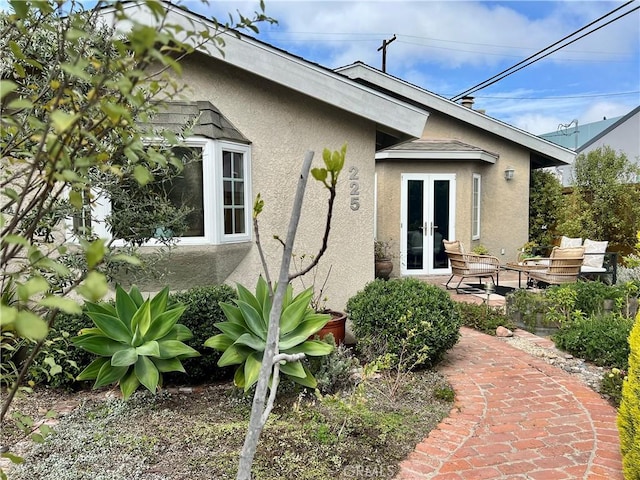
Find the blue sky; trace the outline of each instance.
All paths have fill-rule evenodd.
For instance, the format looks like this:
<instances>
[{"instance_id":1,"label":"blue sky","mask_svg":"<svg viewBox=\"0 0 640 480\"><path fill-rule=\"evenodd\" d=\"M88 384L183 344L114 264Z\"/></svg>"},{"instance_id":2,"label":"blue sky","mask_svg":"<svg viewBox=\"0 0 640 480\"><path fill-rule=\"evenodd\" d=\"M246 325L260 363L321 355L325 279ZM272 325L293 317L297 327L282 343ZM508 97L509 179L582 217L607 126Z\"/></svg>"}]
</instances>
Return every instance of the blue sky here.
<instances>
[{"instance_id":1,"label":"blue sky","mask_svg":"<svg viewBox=\"0 0 640 480\"><path fill-rule=\"evenodd\" d=\"M383 40L398 37L387 49L387 72L433 92L449 98L485 80L566 36L626 2L600 1L400 1L378 0L356 1L299 1L265 0L267 14L279 20L277 25L260 27L259 39L324 66L333 68L360 61L381 69L381 52L377 51ZM487 114L536 134L549 132L576 119L582 124L625 114L640 104L640 9L540 61L475 94L475 108L486 110ZM181 4L199 13L226 19L227 13L239 10L246 15L258 9L259 3L254 1L210 1L208 7L197 0L186 0ZM614 17L640 6L640 1L636 0Z\"/></svg>"},{"instance_id":2,"label":"blue sky","mask_svg":"<svg viewBox=\"0 0 640 480\"><path fill-rule=\"evenodd\" d=\"M383 40L397 37L387 49L387 72L442 96L450 98L506 69L627 2L566 0L562 1L475 1L315 0L265 0L267 14L279 20L277 25L260 25L259 39L330 69L360 61L381 69L381 52L377 51ZM487 114L535 134L550 132L576 119L583 124L626 114L640 104L640 10L636 10L565 48L487 88L475 93L475 108L486 110ZM208 4L200 0L173 0L197 13L225 21L229 13L238 10L248 17L259 8L259 0L209 0ZM636 0L613 16L622 14L640 6L640 0ZM95 5L95 1L84 1L87 7ZM6 7L6 0L0 0L0 7Z\"/></svg>"}]
</instances>

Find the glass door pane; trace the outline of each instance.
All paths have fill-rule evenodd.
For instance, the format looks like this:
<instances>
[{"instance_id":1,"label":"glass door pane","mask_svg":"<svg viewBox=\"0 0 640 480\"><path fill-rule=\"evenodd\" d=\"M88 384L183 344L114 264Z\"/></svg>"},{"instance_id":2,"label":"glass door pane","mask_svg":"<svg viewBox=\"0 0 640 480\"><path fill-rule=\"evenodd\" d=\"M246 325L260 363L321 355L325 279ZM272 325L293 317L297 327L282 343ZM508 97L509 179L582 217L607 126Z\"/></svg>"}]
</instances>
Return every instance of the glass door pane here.
<instances>
[{"instance_id":1,"label":"glass door pane","mask_svg":"<svg viewBox=\"0 0 640 480\"><path fill-rule=\"evenodd\" d=\"M424 208L424 180L408 180L407 187L407 216L406 223L408 227L406 235L407 255L407 270L424 270L424 256L423 252L424 234L423 230Z\"/></svg>"},{"instance_id":2,"label":"glass door pane","mask_svg":"<svg viewBox=\"0 0 640 480\"><path fill-rule=\"evenodd\" d=\"M446 254L444 250L443 239L449 239L450 204L449 200L450 196L450 180L434 180L433 185L433 197L432 201L433 209L433 244L431 253L432 259L432 269L448 268L448 262Z\"/></svg>"}]
</instances>

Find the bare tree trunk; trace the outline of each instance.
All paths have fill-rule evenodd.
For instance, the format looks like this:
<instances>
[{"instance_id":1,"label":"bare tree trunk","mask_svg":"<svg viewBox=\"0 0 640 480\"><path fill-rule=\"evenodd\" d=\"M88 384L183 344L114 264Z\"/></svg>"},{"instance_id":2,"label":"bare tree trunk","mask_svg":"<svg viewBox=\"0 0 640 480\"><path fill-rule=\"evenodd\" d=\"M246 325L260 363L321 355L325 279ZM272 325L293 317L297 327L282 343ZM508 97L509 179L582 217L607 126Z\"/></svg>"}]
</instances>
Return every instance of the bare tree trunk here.
<instances>
[{"instance_id":1,"label":"bare tree trunk","mask_svg":"<svg viewBox=\"0 0 640 480\"><path fill-rule=\"evenodd\" d=\"M253 402L249 424L240 458L237 480L251 480L251 469L260 436L268 415L273 405L274 393L277 387L279 365L276 365L273 377L272 393L267 404L267 395L269 381L274 367L274 359L277 363L280 359L278 346L279 334L279 323L283 300L289 281L289 270L295 237L300 217L301 209L312 160L315 152L309 151L305 155L297 188L283 252L278 281L271 310L266 344Z\"/></svg>"}]
</instances>

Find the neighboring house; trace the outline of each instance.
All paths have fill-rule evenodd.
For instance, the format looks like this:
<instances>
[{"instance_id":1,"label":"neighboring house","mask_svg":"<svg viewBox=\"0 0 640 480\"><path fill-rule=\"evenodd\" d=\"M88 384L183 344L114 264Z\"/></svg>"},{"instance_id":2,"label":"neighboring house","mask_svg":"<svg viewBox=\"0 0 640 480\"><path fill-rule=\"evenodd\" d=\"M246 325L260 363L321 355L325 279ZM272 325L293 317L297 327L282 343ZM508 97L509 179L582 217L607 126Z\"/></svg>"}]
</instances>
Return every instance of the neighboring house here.
<instances>
[{"instance_id":1,"label":"neighboring house","mask_svg":"<svg viewBox=\"0 0 640 480\"><path fill-rule=\"evenodd\" d=\"M630 161L640 164L640 105L627 114L622 116L582 125L577 125L573 127L544 134L540 137L574 150L578 154L586 154L605 145L625 154ZM572 165L558 167L557 171L562 176L561 180L564 186L570 186L573 182L573 170Z\"/></svg>"},{"instance_id":2,"label":"neighboring house","mask_svg":"<svg viewBox=\"0 0 640 480\"><path fill-rule=\"evenodd\" d=\"M179 80L187 87L185 102L174 102L154 121L158 127L179 129L190 117L200 115L194 136L186 139L186 143L201 153L201 161L189 164L181 191L188 195L195 213L190 222L190 231L179 242L166 263L167 275L157 282L150 280L141 286L151 292L166 284L175 290L215 283L241 283L252 290L262 270L252 227L252 206L256 195L260 193L266 205L259 219L262 241L273 278L277 278L282 247L272 236L286 237L290 213L304 155L309 150L315 151L313 166L322 166L322 148L337 150L348 143L346 162L339 185L328 250L320 265L317 276L318 289L332 268L324 294L328 297L327 307L343 309L347 300L374 277L374 224L375 156L378 151L421 136L428 118L427 112L320 66L243 35L224 35L224 57L211 42L181 61L183 74ZM325 188L310 177L294 249L296 256L315 254L321 246L328 195ZM183 25L188 29L214 28L213 23L202 17L166 3L169 14L168 22ZM106 216L112 207L108 199L100 198L99 213ZM138 18L142 18L135 4L124 4ZM296 281L293 286L299 290L303 283ZM153 250L152 244L143 248Z\"/></svg>"},{"instance_id":3,"label":"neighboring house","mask_svg":"<svg viewBox=\"0 0 640 480\"><path fill-rule=\"evenodd\" d=\"M441 239L460 240L467 249L482 245L503 262L515 260L518 251L528 239L529 181L531 169L565 165L573 161L574 155L571 151L490 117L482 112L471 109L473 99L464 99L465 107L361 63L356 63L336 70L342 74L430 112L429 120L420 139L382 149L376 153L377 197L377 239L394 239L399 250L395 273L402 275L421 275L444 274L450 271Z\"/></svg>"},{"instance_id":4,"label":"neighboring house","mask_svg":"<svg viewBox=\"0 0 640 480\"><path fill-rule=\"evenodd\" d=\"M262 271L252 226L251 208L258 192L266 203L260 219L261 237L272 276L277 276L282 247L272 236L285 236L301 163L307 149L316 151L314 166L322 165L322 148L338 149L348 143L347 159L341 179L328 249L315 278L320 285L331 270L324 293L331 308L343 309L348 299L374 278L373 238L392 239L397 249L396 275L444 274L450 271L442 246L442 239L460 239L467 248L482 244L503 261L513 260L528 237L529 178L531 169L569 164L575 156L571 151L362 64L356 64L332 71L246 36L225 35L224 56L210 43L198 47L196 52L182 60L183 75L180 80L187 88L185 102L173 102L154 121L154 126L178 130L189 118L200 118L187 144L201 154L201 160L188 165L180 191L187 193L194 211L188 234L181 239L166 263L167 275L158 282L150 280L141 286L151 292L166 284L175 290L212 283L240 283L252 288ZM296 257L317 253L321 243L327 197L324 188L310 178L294 250ZM199 29L215 27L209 20L165 2L171 23ZM99 215L107 215L112 207L108 199L100 198ZM124 4L140 19L135 4ZM151 251L156 247L152 244L143 247Z\"/></svg>"}]
</instances>

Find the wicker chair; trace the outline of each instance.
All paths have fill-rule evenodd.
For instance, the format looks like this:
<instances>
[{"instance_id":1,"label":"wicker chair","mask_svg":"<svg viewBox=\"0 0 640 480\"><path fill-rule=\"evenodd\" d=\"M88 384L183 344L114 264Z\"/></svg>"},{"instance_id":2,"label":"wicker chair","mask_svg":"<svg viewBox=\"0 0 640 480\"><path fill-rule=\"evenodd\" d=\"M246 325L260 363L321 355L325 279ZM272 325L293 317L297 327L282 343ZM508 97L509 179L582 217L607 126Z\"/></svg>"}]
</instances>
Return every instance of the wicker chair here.
<instances>
[{"instance_id":1,"label":"wicker chair","mask_svg":"<svg viewBox=\"0 0 640 480\"><path fill-rule=\"evenodd\" d=\"M443 240L446 253L450 262L452 274L448 281L446 282L445 287L449 289L449 284L455 276L461 277L455 289L458 293L462 282L466 278L480 278L481 282L483 278L491 278L494 284L496 284L496 278L499 273L500 265L498 258L487 255L479 255L471 253L464 253L462 246L459 241L451 241Z\"/></svg>"},{"instance_id":2,"label":"wicker chair","mask_svg":"<svg viewBox=\"0 0 640 480\"><path fill-rule=\"evenodd\" d=\"M526 272L529 280L557 285L565 283L572 283L577 281L584 259L584 247L577 247L561 248L557 247L552 250L549 259L533 259L524 261L524 265L544 264L547 267L543 269L533 269Z\"/></svg>"}]
</instances>

